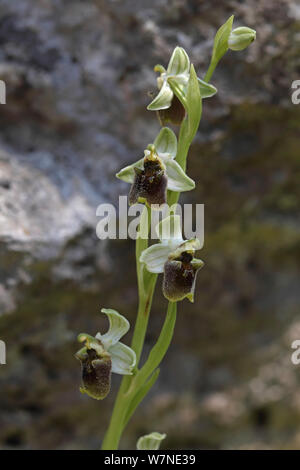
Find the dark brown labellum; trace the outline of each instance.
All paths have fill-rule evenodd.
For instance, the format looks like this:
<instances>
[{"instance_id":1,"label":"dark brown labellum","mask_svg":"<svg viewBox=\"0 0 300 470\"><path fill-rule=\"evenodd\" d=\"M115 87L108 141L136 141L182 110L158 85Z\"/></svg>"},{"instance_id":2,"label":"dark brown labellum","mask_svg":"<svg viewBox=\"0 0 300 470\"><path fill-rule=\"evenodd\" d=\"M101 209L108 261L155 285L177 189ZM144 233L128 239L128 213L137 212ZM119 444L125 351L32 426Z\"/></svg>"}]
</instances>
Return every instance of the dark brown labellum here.
<instances>
[{"instance_id":1,"label":"dark brown labellum","mask_svg":"<svg viewBox=\"0 0 300 470\"><path fill-rule=\"evenodd\" d=\"M100 358L94 349L87 349L86 353L82 357L77 356L81 362L82 368L82 375L83 389L82 391L86 393L91 397L98 400L103 399L106 397L110 390L111 378L111 366L112 368L111 360L108 354Z\"/></svg>"},{"instance_id":2,"label":"dark brown labellum","mask_svg":"<svg viewBox=\"0 0 300 470\"><path fill-rule=\"evenodd\" d=\"M146 157L144 161L144 169L135 168L135 178L129 194L129 204L132 205L145 200L149 206L152 204L156 204L160 205L166 203L167 193L167 178L159 160Z\"/></svg>"},{"instance_id":3,"label":"dark brown labellum","mask_svg":"<svg viewBox=\"0 0 300 470\"><path fill-rule=\"evenodd\" d=\"M169 301L176 302L188 297L190 301L193 301L193 297L195 285L196 275L199 268L195 268L191 263L193 256L189 253L183 252L179 258L166 261L164 268L163 291L164 295Z\"/></svg>"},{"instance_id":4,"label":"dark brown labellum","mask_svg":"<svg viewBox=\"0 0 300 470\"><path fill-rule=\"evenodd\" d=\"M182 122L185 116L185 109L184 107L178 98L174 95L171 105L168 109L159 110L158 113L159 121L161 122L162 126L164 126L169 123L173 124L174 125L180 125Z\"/></svg>"}]
</instances>

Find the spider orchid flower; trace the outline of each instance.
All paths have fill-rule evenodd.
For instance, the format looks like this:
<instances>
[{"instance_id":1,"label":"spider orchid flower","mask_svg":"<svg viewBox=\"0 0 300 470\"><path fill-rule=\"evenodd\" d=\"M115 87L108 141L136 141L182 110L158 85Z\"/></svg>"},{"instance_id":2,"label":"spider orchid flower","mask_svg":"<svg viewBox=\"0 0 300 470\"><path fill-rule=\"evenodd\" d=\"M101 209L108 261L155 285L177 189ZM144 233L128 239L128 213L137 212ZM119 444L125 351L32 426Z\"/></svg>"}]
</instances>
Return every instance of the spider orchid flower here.
<instances>
[{"instance_id":1,"label":"spider orchid flower","mask_svg":"<svg viewBox=\"0 0 300 470\"><path fill-rule=\"evenodd\" d=\"M180 216L176 215L170 215L157 225L156 230L160 240L160 242L149 247L143 251L140 257L140 261L144 263L148 271L154 273L164 273L163 284L163 294L169 301L176 302L188 298L192 303L194 300L194 295L196 276L198 271L204 264L202 260L194 258L195 251L200 249L201 245L199 239L195 238L188 240L183 240L181 232Z\"/></svg>"},{"instance_id":2,"label":"spider orchid flower","mask_svg":"<svg viewBox=\"0 0 300 470\"><path fill-rule=\"evenodd\" d=\"M180 125L185 116L186 110L185 102L186 98L187 87L190 75L190 61L188 55L182 47L176 47L174 50L168 65L167 70L161 65L157 65L153 68L156 72L160 72L160 76L156 79L159 91L157 95L148 106L147 109L153 111L158 111L160 120L163 126L169 122L175 125ZM201 97L205 98L213 96L218 90L212 85L207 83L198 77Z\"/></svg>"},{"instance_id":3,"label":"spider orchid flower","mask_svg":"<svg viewBox=\"0 0 300 470\"><path fill-rule=\"evenodd\" d=\"M159 133L153 144L149 145L144 153L144 157L136 162L124 168L116 175L119 179L132 184L129 196L129 204L132 205L140 202L145 203L150 206L153 205L160 205L166 203L167 199L167 190L180 192L192 190L195 186L195 182L189 178L175 159L177 151L177 140L174 133L171 129L164 127Z\"/></svg>"},{"instance_id":4,"label":"spider orchid flower","mask_svg":"<svg viewBox=\"0 0 300 470\"><path fill-rule=\"evenodd\" d=\"M78 336L78 342L84 343L84 347L75 354L75 357L80 360L82 368L82 386L79 391L99 400L104 399L110 391L111 377L111 372L124 375L131 375L136 364L136 356L133 350L119 341L127 332L130 327L128 320L113 309L103 309L100 311L108 316L109 322L109 329L105 334L97 333L95 337L83 333Z\"/></svg>"}]
</instances>

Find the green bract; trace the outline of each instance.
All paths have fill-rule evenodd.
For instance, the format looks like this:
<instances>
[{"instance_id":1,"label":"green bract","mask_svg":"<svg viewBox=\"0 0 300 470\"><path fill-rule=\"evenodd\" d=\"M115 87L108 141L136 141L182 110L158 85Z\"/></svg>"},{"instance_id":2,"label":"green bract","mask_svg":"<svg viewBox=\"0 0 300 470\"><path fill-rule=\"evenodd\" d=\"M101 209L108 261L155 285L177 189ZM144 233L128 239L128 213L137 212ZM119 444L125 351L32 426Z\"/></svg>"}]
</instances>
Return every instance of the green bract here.
<instances>
[{"instance_id":1,"label":"green bract","mask_svg":"<svg viewBox=\"0 0 300 470\"><path fill-rule=\"evenodd\" d=\"M155 202L149 200L153 191L152 187L156 182L155 176L155 171L148 170L149 162L156 164L156 173L162 171L166 179L166 186L164 190L168 190L180 192L187 191L194 189L195 185L193 180L189 178L175 159L177 151L177 140L173 131L165 127L160 132L155 140L153 145L150 145L144 153L145 157L122 169L116 176L124 181L133 185L132 191L134 194L131 203L142 202L146 201L149 205L154 204L163 204L166 200L166 192L164 195L164 200L161 198ZM157 189L161 192L162 184L154 189ZM147 169L145 163L147 163Z\"/></svg>"},{"instance_id":2,"label":"green bract","mask_svg":"<svg viewBox=\"0 0 300 470\"><path fill-rule=\"evenodd\" d=\"M186 109L186 102L187 86L189 81L190 69L190 63L189 58L184 49L180 47L176 47L174 50L168 65L167 70L165 70L163 66L157 65L154 70L160 72L160 75L157 80L159 90L160 90L158 94L148 106L147 109L153 111L158 111L167 109L171 107L174 96L175 95ZM202 99L213 96L218 91L215 87L199 78L198 79L199 86Z\"/></svg>"},{"instance_id":3,"label":"green bract","mask_svg":"<svg viewBox=\"0 0 300 470\"><path fill-rule=\"evenodd\" d=\"M112 372L124 375L131 375L136 364L136 356L133 350L119 341L127 332L130 326L128 320L113 309L104 309L100 310L107 315L109 320L109 329L105 334L97 333L95 337L83 333L78 336L78 341L86 345L76 353L75 357L81 361L82 367L82 378L83 386L81 389L82 393L86 393L93 398L98 399L102 399L106 397L110 389L110 380Z\"/></svg>"},{"instance_id":4,"label":"green bract","mask_svg":"<svg viewBox=\"0 0 300 470\"><path fill-rule=\"evenodd\" d=\"M157 432L153 432L151 433L143 436L138 439L137 444L137 449L140 450L158 450L160 447L161 442L166 438L166 434L162 434Z\"/></svg>"},{"instance_id":5,"label":"green bract","mask_svg":"<svg viewBox=\"0 0 300 470\"><path fill-rule=\"evenodd\" d=\"M232 28L233 21L234 17L234 15L233 15L220 27L215 36L212 57L212 62L218 62L228 50L228 42Z\"/></svg>"}]
</instances>

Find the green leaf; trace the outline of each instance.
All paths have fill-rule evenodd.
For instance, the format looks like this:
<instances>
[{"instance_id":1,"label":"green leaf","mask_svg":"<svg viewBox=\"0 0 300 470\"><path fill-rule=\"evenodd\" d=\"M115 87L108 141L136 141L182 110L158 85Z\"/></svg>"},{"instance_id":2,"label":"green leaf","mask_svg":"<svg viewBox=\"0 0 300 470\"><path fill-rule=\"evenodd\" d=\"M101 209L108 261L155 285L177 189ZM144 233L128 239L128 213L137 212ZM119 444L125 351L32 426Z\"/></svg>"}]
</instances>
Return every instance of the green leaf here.
<instances>
[{"instance_id":1,"label":"green leaf","mask_svg":"<svg viewBox=\"0 0 300 470\"><path fill-rule=\"evenodd\" d=\"M198 129L201 117L202 109L202 102L200 93L200 89L198 79L193 65L191 65L189 82L188 83L187 96L188 128L188 134L190 142L192 141Z\"/></svg>"},{"instance_id":2,"label":"green leaf","mask_svg":"<svg viewBox=\"0 0 300 470\"><path fill-rule=\"evenodd\" d=\"M215 36L212 57L212 61L214 61L218 62L228 50L228 42L230 34L232 30L232 27L234 16L233 14L224 24L220 27Z\"/></svg>"},{"instance_id":3,"label":"green leaf","mask_svg":"<svg viewBox=\"0 0 300 470\"><path fill-rule=\"evenodd\" d=\"M177 140L176 136L172 130L166 127L163 127L156 138L154 142L154 145L156 150L158 154L163 153L169 154L172 158L175 158L177 151Z\"/></svg>"},{"instance_id":4,"label":"green leaf","mask_svg":"<svg viewBox=\"0 0 300 470\"><path fill-rule=\"evenodd\" d=\"M187 111L187 117L182 121L178 142L178 148L176 160L182 169L184 170L186 166L186 156L190 145L198 129L202 112L202 102L198 77L197 76L193 65L190 66L190 75L187 87L179 87L175 80L168 79L168 80L173 91L180 100Z\"/></svg>"},{"instance_id":5,"label":"green leaf","mask_svg":"<svg viewBox=\"0 0 300 470\"><path fill-rule=\"evenodd\" d=\"M126 427L131 417L139 405L146 396L155 383L158 378L160 371L160 369L156 369L153 373L149 380L140 387L137 392L132 399L129 406L124 419L123 426Z\"/></svg>"}]
</instances>

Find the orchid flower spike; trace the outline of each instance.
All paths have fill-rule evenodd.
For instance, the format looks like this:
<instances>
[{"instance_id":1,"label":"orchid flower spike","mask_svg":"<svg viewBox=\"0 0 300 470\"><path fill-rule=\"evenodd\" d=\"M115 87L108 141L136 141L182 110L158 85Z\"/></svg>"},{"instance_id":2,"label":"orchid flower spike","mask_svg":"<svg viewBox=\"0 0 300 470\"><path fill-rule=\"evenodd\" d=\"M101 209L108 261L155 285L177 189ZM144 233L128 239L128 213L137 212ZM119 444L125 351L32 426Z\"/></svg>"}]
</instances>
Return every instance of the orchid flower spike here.
<instances>
[{"instance_id":1,"label":"orchid flower spike","mask_svg":"<svg viewBox=\"0 0 300 470\"><path fill-rule=\"evenodd\" d=\"M136 364L136 356L133 350L119 341L127 332L130 327L128 320L113 309L103 309L100 311L108 316L109 322L109 330L104 334L97 333L95 337L83 333L78 336L78 341L86 345L76 353L75 357L80 360L82 367L82 381L83 385L80 389L81 392L87 394L91 397L99 400L105 398L110 391L111 375L112 372L124 375L131 375Z\"/></svg>"},{"instance_id":2,"label":"orchid flower spike","mask_svg":"<svg viewBox=\"0 0 300 470\"><path fill-rule=\"evenodd\" d=\"M196 276L198 271L204 264L202 260L194 258L195 251L201 248L200 241L196 238L188 240L183 240L181 230L181 219L179 215L172 215L167 217L157 225L156 230L161 242L153 245L144 250L141 254L140 261L145 264L147 271L154 273L164 273L163 286L163 294L169 301L176 302L188 298L192 303L194 300L194 295Z\"/></svg>"},{"instance_id":3,"label":"orchid flower spike","mask_svg":"<svg viewBox=\"0 0 300 470\"><path fill-rule=\"evenodd\" d=\"M166 438L166 434L162 434L157 432L152 432L152 433L140 437L137 442L137 450L159 450L161 442Z\"/></svg>"},{"instance_id":4,"label":"orchid flower spike","mask_svg":"<svg viewBox=\"0 0 300 470\"><path fill-rule=\"evenodd\" d=\"M185 116L186 109L184 105L190 73L190 60L185 50L181 47L176 47L173 52L168 65L167 70L161 65L156 65L153 71L160 72L157 82L159 92L146 109L153 111L158 111L160 120L163 126L169 122L176 125L180 125ZM198 78L201 97L205 98L213 96L218 91L215 87Z\"/></svg>"},{"instance_id":5,"label":"orchid flower spike","mask_svg":"<svg viewBox=\"0 0 300 470\"><path fill-rule=\"evenodd\" d=\"M160 205L166 203L167 199L167 190L179 192L188 191L194 189L196 183L190 178L189 178L175 159L177 151L177 140L174 133L171 129L164 127L160 132L152 145L148 146L144 153L144 157L136 162L122 169L116 176L124 181L132 184L129 196L129 204L132 205L140 202L145 203L150 206L154 204Z\"/></svg>"}]
</instances>

